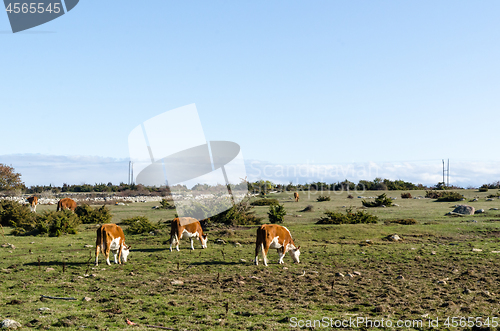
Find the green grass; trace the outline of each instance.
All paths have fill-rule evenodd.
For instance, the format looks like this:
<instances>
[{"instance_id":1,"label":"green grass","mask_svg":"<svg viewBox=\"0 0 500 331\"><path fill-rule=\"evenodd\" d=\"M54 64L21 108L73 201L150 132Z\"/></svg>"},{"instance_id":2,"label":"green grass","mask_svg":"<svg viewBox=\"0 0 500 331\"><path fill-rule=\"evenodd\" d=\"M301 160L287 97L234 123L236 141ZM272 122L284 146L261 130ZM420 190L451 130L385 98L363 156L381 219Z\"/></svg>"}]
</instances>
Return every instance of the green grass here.
<instances>
[{"instance_id":1,"label":"green grass","mask_svg":"<svg viewBox=\"0 0 500 331\"><path fill-rule=\"evenodd\" d=\"M291 231L297 245L301 246L301 264L291 264L291 257L286 257L284 266L277 265L278 255L273 249L268 253L269 267L253 265L256 227L209 228L209 248L203 251L197 241L194 251L189 250L189 240L182 240L179 252L170 252L165 241L169 239L168 230L159 235L127 235L126 243L132 246L128 264L107 266L101 254L99 267L94 267L94 248L85 248L86 243L95 246L95 225L80 225L78 235L66 235L58 238L40 237L16 237L9 235L10 229L6 228L0 242L13 244L16 248L0 248L0 320L11 318L26 326L42 329L153 330L145 325L163 326L181 330L290 330L290 317L309 319L362 317L374 319L417 319L440 318L440 330L445 329L442 323L447 316L498 317L500 269L497 264L500 254L490 253L500 248L500 211L491 211L492 207L500 208L500 200L484 201L489 192L463 191L467 201L454 203L438 202L428 199L395 199L396 207L367 209L381 220L376 224L342 225L317 225L313 223L327 210L344 211L345 207L361 208L361 198L347 199L347 193L301 192L300 202L294 203L292 194L284 193L269 195L285 205L287 213L284 224ZM115 224L126 218L143 215L154 221L172 219L176 210L153 210L154 203L135 203L128 206L110 206ZM485 214L456 218L444 216L456 204L467 204L487 210ZM414 225L384 224L384 220L392 220L412 217L418 222ZM41 295L76 298L76 301L40 299ZM255 207L256 214L267 219L268 206ZM404 238L402 242L390 242L383 238L395 233ZM335 276L338 272L345 274L355 271L362 273L352 278ZM318 195L331 195L331 201L316 202ZM381 192L363 192L363 197L375 197ZM55 206L38 206L38 211L55 209ZM308 205L314 205L313 212L300 212ZM125 319L138 323L139 327L127 326ZM399 197L401 192L388 191L387 196ZM227 245L218 245L213 242L220 237ZM425 191L412 191L412 196L425 195ZM184 285L171 285L173 280L182 280ZM474 197L480 197L478 202L467 202ZM88 302L82 301L84 295L93 299ZM44 312L37 310L43 306L51 309ZM438 284L438 280L445 280L447 284Z\"/></svg>"}]
</instances>

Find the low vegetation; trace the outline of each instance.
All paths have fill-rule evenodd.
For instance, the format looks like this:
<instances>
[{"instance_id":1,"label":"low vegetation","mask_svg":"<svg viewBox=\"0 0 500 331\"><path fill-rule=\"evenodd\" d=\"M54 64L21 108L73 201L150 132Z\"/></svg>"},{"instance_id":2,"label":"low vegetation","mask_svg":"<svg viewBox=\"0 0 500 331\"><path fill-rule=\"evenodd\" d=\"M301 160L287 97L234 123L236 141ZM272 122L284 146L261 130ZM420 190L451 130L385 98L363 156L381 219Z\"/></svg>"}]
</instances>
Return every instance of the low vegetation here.
<instances>
[{"instance_id":1,"label":"low vegetation","mask_svg":"<svg viewBox=\"0 0 500 331\"><path fill-rule=\"evenodd\" d=\"M443 191L443 193L438 197L436 201L439 202L453 202L460 201L464 199L463 195L457 192L449 191Z\"/></svg>"},{"instance_id":2,"label":"low vegetation","mask_svg":"<svg viewBox=\"0 0 500 331\"><path fill-rule=\"evenodd\" d=\"M104 205L98 208L94 208L86 204L82 204L75 208L75 212L79 217L82 224L105 224L110 222L112 218L112 215L109 208Z\"/></svg>"},{"instance_id":3,"label":"low vegetation","mask_svg":"<svg viewBox=\"0 0 500 331\"><path fill-rule=\"evenodd\" d=\"M415 219L411 218L407 219L403 219L393 220L387 220L383 223L388 224L395 224L408 225L412 225L417 224L417 221Z\"/></svg>"},{"instance_id":4,"label":"low vegetation","mask_svg":"<svg viewBox=\"0 0 500 331\"><path fill-rule=\"evenodd\" d=\"M138 234L149 233L160 228L160 222L156 225L153 224L147 217L141 216L137 216L131 218L125 219L121 221L121 224L126 225L128 226L126 230L127 233L132 234Z\"/></svg>"},{"instance_id":5,"label":"low vegetation","mask_svg":"<svg viewBox=\"0 0 500 331\"><path fill-rule=\"evenodd\" d=\"M385 193L384 193L380 195L373 201L369 202L365 200L362 200L362 202L363 206L368 207L380 207L382 206L389 207L393 204L393 200L392 199L387 197Z\"/></svg>"},{"instance_id":6,"label":"low vegetation","mask_svg":"<svg viewBox=\"0 0 500 331\"><path fill-rule=\"evenodd\" d=\"M403 192L405 193L401 193L401 198L404 199L411 199L412 197L411 193L409 192Z\"/></svg>"},{"instance_id":7,"label":"low vegetation","mask_svg":"<svg viewBox=\"0 0 500 331\"><path fill-rule=\"evenodd\" d=\"M280 202L276 199L270 198L264 198L252 202L251 205L254 206L265 206L278 205L279 203Z\"/></svg>"},{"instance_id":8,"label":"low vegetation","mask_svg":"<svg viewBox=\"0 0 500 331\"><path fill-rule=\"evenodd\" d=\"M268 212L269 222L272 224L282 223L284 222L284 218L286 214L286 211L283 205L279 204L277 205L271 205Z\"/></svg>"},{"instance_id":9,"label":"low vegetation","mask_svg":"<svg viewBox=\"0 0 500 331\"><path fill-rule=\"evenodd\" d=\"M363 210L360 210L356 212L353 212L352 208L347 208L345 214L340 212L330 211L325 212L326 217L321 218L316 224L360 224L377 223L378 217L375 216L368 213Z\"/></svg>"},{"instance_id":10,"label":"low vegetation","mask_svg":"<svg viewBox=\"0 0 500 331\"><path fill-rule=\"evenodd\" d=\"M330 196L319 196L317 199L318 202L331 201L331 200Z\"/></svg>"}]
</instances>

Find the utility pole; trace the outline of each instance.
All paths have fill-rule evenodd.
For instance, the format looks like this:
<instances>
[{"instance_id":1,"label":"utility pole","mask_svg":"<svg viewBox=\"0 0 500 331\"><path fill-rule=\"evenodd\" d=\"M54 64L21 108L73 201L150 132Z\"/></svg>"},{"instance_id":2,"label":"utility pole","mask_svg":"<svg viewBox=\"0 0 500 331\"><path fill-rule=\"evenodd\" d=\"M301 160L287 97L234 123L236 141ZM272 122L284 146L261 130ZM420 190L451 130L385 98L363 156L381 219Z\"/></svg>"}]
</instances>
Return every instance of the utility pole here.
<instances>
[{"instance_id":1,"label":"utility pole","mask_svg":"<svg viewBox=\"0 0 500 331\"><path fill-rule=\"evenodd\" d=\"M445 161L446 160L442 159L443 167L443 185L447 184L446 185L446 187L449 187L449 158L447 161L447 168L445 171ZM447 176L446 175L447 180L445 182L445 172Z\"/></svg>"}]
</instances>

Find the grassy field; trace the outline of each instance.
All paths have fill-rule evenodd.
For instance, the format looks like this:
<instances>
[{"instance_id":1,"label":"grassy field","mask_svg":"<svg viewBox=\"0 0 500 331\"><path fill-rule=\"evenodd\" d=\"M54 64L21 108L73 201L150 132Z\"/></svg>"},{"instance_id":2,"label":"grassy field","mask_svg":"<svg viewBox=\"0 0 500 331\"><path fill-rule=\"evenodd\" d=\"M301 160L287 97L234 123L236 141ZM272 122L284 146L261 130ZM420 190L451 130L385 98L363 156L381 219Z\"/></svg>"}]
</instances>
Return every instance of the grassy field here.
<instances>
[{"instance_id":1,"label":"grassy field","mask_svg":"<svg viewBox=\"0 0 500 331\"><path fill-rule=\"evenodd\" d=\"M500 211L490 208L500 208L500 200L486 201L485 197L493 192L481 193L471 190L462 190L467 202L439 202L429 199L399 199L401 192L394 191L386 192L400 206L385 208L372 208L368 211L381 219L376 225L316 225L315 221L327 210L341 211L351 206L355 209L362 206L360 198L348 199L347 194L325 193L331 196L331 201L317 202L318 194L301 193L300 203L293 202L291 193L272 194L283 203L287 211L284 225L290 229L296 244L301 246L301 264L294 264L288 255L284 265L277 265L278 256L275 251L269 251L270 266L253 266L256 227L210 228L208 249L202 251L198 241L193 252L189 248L189 241L183 239L180 252L169 252L167 229L157 235L128 235L126 242L133 247L127 264L107 266L101 257L99 267L94 267L95 225L81 225L77 235L66 235L58 238L40 237L16 237L9 235L10 229L5 228L1 242L14 245L0 248L0 320L10 318L20 322L23 326L41 329L152 330L148 325L181 330L292 330L300 327L319 330L344 322L344 329L368 329L372 326L380 329L431 330L458 329L471 330L481 322L488 323L491 331L499 322L499 293L500 269L499 265L500 251ZM152 210L153 203L137 203L126 206L111 206L114 223L133 216L144 215L153 221L172 219L175 211ZM486 210L484 214L457 218L444 215L459 203ZM384 221L413 217L418 224L410 225L389 224ZM384 238L396 233L404 239L395 243ZM43 299L41 295L59 297L71 297L77 300ZM267 216L268 207L256 207L257 215ZM374 197L382 192L363 192L363 197ZM413 197L424 196L425 191L411 191ZM313 212L302 212L307 205L313 205ZM37 210L55 209L55 206L39 206ZM136 322L139 326L127 326L126 319ZM226 244L214 244L217 239L223 239ZM406 327L398 328L397 322ZM479 200L468 202L475 197Z\"/></svg>"}]
</instances>

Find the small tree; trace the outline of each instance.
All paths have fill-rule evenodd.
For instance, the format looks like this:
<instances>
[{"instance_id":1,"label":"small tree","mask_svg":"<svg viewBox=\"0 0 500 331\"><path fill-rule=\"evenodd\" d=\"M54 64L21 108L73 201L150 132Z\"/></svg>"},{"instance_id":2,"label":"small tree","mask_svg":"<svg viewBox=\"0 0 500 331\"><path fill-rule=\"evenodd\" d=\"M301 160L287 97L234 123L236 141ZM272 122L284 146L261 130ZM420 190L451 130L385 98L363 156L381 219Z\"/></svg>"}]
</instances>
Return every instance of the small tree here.
<instances>
[{"instance_id":1,"label":"small tree","mask_svg":"<svg viewBox=\"0 0 500 331\"><path fill-rule=\"evenodd\" d=\"M2 164L0 164L0 191L10 190L22 188L24 184L21 180L21 174L15 172L15 170L13 167Z\"/></svg>"},{"instance_id":2,"label":"small tree","mask_svg":"<svg viewBox=\"0 0 500 331\"><path fill-rule=\"evenodd\" d=\"M285 214L286 216L286 211L283 205L277 204L279 205L272 205L270 206L268 214L270 223L274 224L279 223L283 223L284 219Z\"/></svg>"}]
</instances>

